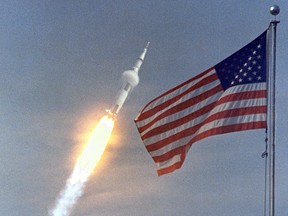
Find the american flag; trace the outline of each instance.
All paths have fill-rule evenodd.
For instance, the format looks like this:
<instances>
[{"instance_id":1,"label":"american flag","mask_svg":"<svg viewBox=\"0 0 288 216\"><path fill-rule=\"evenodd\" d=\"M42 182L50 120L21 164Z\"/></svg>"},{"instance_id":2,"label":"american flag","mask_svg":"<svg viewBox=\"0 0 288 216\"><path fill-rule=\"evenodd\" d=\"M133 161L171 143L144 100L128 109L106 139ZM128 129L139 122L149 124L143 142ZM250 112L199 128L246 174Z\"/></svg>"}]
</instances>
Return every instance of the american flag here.
<instances>
[{"instance_id":1,"label":"american flag","mask_svg":"<svg viewBox=\"0 0 288 216\"><path fill-rule=\"evenodd\" d=\"M159 96L146 105L136 118L135 122L141 137L148 151L157 165L157 169L158 175L168 174L181 167L185 159L186 155L192 144L207 137L219 134L261 128L266 128L267 96L266 89L266 40L267 30L250 43L238 51L216 65Z\"/></svg>"}]
</instances>

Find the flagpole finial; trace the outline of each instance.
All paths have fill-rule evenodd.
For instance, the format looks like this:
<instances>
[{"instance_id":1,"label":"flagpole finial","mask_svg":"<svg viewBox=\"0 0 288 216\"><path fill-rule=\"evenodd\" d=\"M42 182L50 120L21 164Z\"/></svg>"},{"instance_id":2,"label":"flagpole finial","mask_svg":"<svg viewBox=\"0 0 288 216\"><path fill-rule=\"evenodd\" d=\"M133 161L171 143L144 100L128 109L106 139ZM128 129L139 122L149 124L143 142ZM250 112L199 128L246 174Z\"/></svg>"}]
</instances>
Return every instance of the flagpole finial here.
<instances>
[{"instance_id":1,"label":"flagpole finial","mask_svg":"<svg viewBox=\"0 0 288 216\"><path fill-rule=\"evenodd\" d=\"M270 7L270 13L276 17L280 12L280 7L278 5L274 5Z\"/></svg>"}]
</instances>

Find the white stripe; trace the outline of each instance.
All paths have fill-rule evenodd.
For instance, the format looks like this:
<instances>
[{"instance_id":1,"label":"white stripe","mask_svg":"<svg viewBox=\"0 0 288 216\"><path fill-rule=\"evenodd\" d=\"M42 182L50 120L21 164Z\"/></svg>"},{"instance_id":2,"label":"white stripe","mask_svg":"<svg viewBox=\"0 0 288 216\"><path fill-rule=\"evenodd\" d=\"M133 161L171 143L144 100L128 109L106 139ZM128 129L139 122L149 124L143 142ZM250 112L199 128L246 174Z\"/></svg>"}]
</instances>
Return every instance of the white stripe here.
<instances>
[{"instance_id":1,"label":"white stripe","mask_svg":"<svg viewBox=\"0 0 288 216\"><path fill-rule=\"evenodd\" d=\"M221 104L220 105L213 108L210 113L207 113L196 118L188 122L177 127L171 129L160 134L147 138L143 140L146 146L164 139L169 137L182 131L188 128L192 127L201 123L206 120L210 116L217 113L221 111L234 109L241 108L258 106L262 106L266 105L266 99L262 98L260 99L256 98L258 99L250 99L237 101L233 101Z\"/></svg>"},{"instance_id":2,"label":"white stripe","mask_svg":"<svg viewBox=\"0 0 288 216\"><path fill-rule=\"evenodd\" d=\"M266 120L266 114L261 113L259 114L255 114L240 116L226 118L222 119L218 119L202 126L197 132L196 135L200 134L213 128L217 128L219 127L245 123L255 122L264 121Z\"/></svg>"},{"instance_id":3,"label":"white stripe","mask_svg":"<svg viewBox=\"0 0 288 216\"><path fill-rule=\"evenodd\" d=\"M156 165L157 163L157 168L158 170L166 168L171 166L175 164L176 163L181 161L181 155L179 154L177 155L176 155L171 158L169 158L169 160L161 162L157 162Z\"/></svg>"},{"instance_id":4,"label":"white stripe","mask_svg":"<svg viewBox=\"0 0 288 216\"><path fill-rule=\"evenodd\" d=\"M236 93L252 91L262 90L266 90L267 89L266 84L267 83L262 82L260 83L255 83L239 85L231 87L225 90L224 95L223 93L223 97L232 93Z\"/></svg>"},{"instance_id":5,"label":"white stripe","mask_svg":"<svg viewBox=\"0 0 288 216\"><path fill-rule=\"evenodd\" d=\"M152 116L148 118L143 120L136 123L137 127L139 128L144 126L160 115L164 112L172 107L176 106L180 103L198 95L203 93L204 90L208 90L207 91L221 83L217 80L207 85L200 87L201 91L200 91L194 92L194 91L190 93L174 103L162 110L156 113ZM261 90L266 90L266 83L255 83L253 84L249 84L234 86L228 89L224 92L220 98L224 97L232 93L238 93L250 91ZM197 109L196 107L197 111L199 108ZM194 110L194 105L193 108Z\"/></svg>"},{"instance_id":6,"label":"white stripe","mask_svg":"<svg viewBox=\"0 0 288 216\"><path fill-rule=\"evenodd\" d=\"M159 120L152 125L144 131L141 133L140 133L142 137L144 135L152 129L165 124L172 122L176 120L184 117L199 110L200 109L218 100L220 96L221 96L223 92L219 92L214 95L206 99L201 101L201 102L189 107L188 108L181 111L168 116ZM137 125L138 127L138 124Z\"/></svg>"},{"instance_id":7,"label":"white stripe","mask_svg":"<svg viewBox=\"0 0 288 216\"><path fill-rule=\"evenodd\" d=\"M172 98L173 98L179 94L179 92L183 92L185 91L205 78L215 73L216 73L214 68L210 72L203 76L199 78L188 83L180 88L175 89L174 91L159 98L155 101L147 106L145 109L145 111L153 108Z\"/></svg>"},{"instance_id":8,"label":"white stripe","mask_svg":"<svg viewBox=\"0 0 288 216\"><path fill-rule=\"evenodd\" d=\"M149 151L150 155L153 157L160 156L174 149L187 144L193 137L192 136L194 135L189 135L191 136L182 137L182 138L175 141L174 142L162 147L162 148L159 149L154 151Z\"/></svg>"},{"instance_id":9,"label":"white stripe","mask_svg":"<svg viewBox=\"0 0 288 216\"><path fill-rule=\"evenodd\" d=\"M160 134L158 134L154 136L144 139L143 141L146 146L162 140L169 137L174 135L186 129L190 128L203 122L207 117L208 113L205 114L200 116L175 128L171 128L171 129Z\"/></svg>"},{"instance_id":10,"label":"white stripe","mask_svg":"<svg viewBox=\"0 0 288 216\"><path fill-rule=\"evenodd\" d=\"M257 98L255 99L249 99L236 101L232 101L220 104L220 105L214 107L209 114L209 116L207 116L207 118L217 113L222 111L226 111L239 108L250 108L260 106L264 106L267 104L266 99L267 98Z\"/></svg>"},{"instance_id":11,"label":"white stripe","mask_svg":"<svg viewBox=\"0 0 288 216\"><path fill-rule=\"evenodd\" d=\"M239 108L253 106L257 106L266 105L266 98L260 99L261 98L258 98L254 99L240 100L240 105L238 101L233 101L221 104L216 107L213 108L210 113L209 116L216 113L220 111L227 110L235 108ZM203 104L202 102L184 110L180 112L176 113L172 115L162 119L161 120L156 122L150 127L141 133L141 136L145 135L146 133L152 129L158 127L156 126L162 125L183 117L190 114L194 112L206 105L203 100ZM255 84L243 85L235 86L224 92L222 96L219 98L221 98L228 95L229 94L236 92L238 93L245 92L252 89L253 91L258 90L263 90L267 87L265 83L259 83ZM211 98L211 103L215 101L217 98L213 96L209 98L204 101L209 101ZM198 119L192 120L193 124L197 124L202 122L201 121L198 117ZM174 128L170 128L174 130L174 134L180 131ZM156 140L152 139L154 141L150 142L148 139L149 144L156 142ZM203 118L207 116L208 115L202 115ZM162 135L163 140L166 137ZM167 131L169 134L169 136L172 135ZM192 124L186 124L187 126ZM182 124L181 127L183 129ZM227 93L228 90L228 94Z\"/></svg>"},{"instance_id":12,"label":"white stripe","mask_svg":"<svg viewBox=\"0 0 288 216\"><path fill-rule=\"evenodd\" d=\"M148 152L154 157L157 156L160 156L172 150L185 145L191 140L199 134L203 132L207 131L213 128L218 128L224 126L234 125L239 123L247 123L252 122L265 121L266 119L266 114L254 114L252 115L241 116L242 121L241 119L239 122L239 117L227 118L223 119L219 119L204 125L199 129L196 133L186 137L182 138L162 147L163 148L161 148L157 150Z\"/></svg>"},{"instance_id":13,"label":"white stripe","mask_svg":"<svg viewBox=\"0 0 288 216\"><path fill-rule=\"evenodd\" d=\"M137 127L142 127L144 126L163 113L169 109L178 105L181 103L186 101L190 99L206 92L220 84L220 80L216 80L212 82L200 87L201 88L196 89L182 97L178 100L176 101L172 104L151 116L147 118L137 122ZM177 93L180 94L181 94L181 92Z\"/></svg>"}]
</instances>

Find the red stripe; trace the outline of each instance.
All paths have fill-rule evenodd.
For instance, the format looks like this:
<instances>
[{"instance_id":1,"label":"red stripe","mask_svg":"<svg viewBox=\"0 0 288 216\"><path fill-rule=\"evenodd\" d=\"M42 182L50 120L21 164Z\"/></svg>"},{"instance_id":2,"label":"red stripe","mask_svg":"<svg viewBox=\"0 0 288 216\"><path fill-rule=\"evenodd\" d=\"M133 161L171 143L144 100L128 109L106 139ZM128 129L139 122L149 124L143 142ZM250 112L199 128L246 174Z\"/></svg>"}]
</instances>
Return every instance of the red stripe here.
<instances>
[{"instance_id":1,"label":"red stripe","mask_svg":"<svg viewBox=\"0 0 288 216\"><path fill-rule=\"evenodd\" d=\"M211 111L215 106L216 102L214 102L188 115L181 118L180 117L176 120L172 122L169 122L165 124L159 126L152 129L144 135L142 137L143 140L150 137L164 132L172 129L188 122L194 119Z\"/></svg>"},{"instance_id":2,"label":"red stripe","mask_svg":"<svg viewBox=\"0 0 288 216\"><path fill-rule=\"evenodd\" d=\"M206 99L223 90L221 85L219 85L215 87L206 92L183 102L173 107L172 107L159 115L154 119L144 126L143 127L139 127L138 130L141 133L151 126L156 122L166 117L181 111L186 109Z\"/></svg>"},{"instance_id":3,"label":"red stripe","mask_svg":"<svg viewBox=\"0 0 288 216\"><path fill-rule=\"evenodd\" d=\"M246 115L257 114L266 113L267 109L267 107L265 106L257 106L253 107L250 107L240 108L228 110L224 110L214 114L205 119L205 120L202 125L204 125L210 122L214 121L218 119L222 119L227 118L227 119L231 117L242 116Z\"/></svg>"},{"instance_id":4,"label":"red stripe","mask_svg":"<svg viewBox=\"0 0 288 216\"><path fill-rule=\"evenodd\" d=\"M252 90L254 91L240 92L232 93L223 97L217 102L216 106L223 103L231 101L235 101L251 99L262 98L266 98L267 96L266 90Z\"/></svg>"},{"instance_id":5,"label":"red stripe","mask_svg":"<svg viewBox=\"0 0 288 216\"><path fill-rule=\"evenodd\" d=\"M164 162L172 158L176 155L181 155L181 159L183 154L185 155L186 149L186 148L190 146L187 145L182 145L184 146L180 146L172 150L166 152L162 155L160 156L156 156L152 157L153 159L156 163L160 162Z\"/></svg>"},{"instance_id":6,"label":"red stripe","mask_svg":"<svg viewBox=\"0 0 288 216\"><path fill-rule=\"evenodd\" d=\"M194 125L192 128L194 127L194 130L190 131L189 134L194 133L198 130L201 126L218 119L220 119L238 116L248 115L253 114L265 113L268 111L267 110L266 106L257 106L253 107L248 107L233 109L220 111L210 116L204 120L204 121L197 125ZM200 111L204 111L205 110L200 110L199 114L195 112L183 118L170 123L165 124L153 129L146 134L142 136L143 141L147 138L163 133L179 126L188 122L194 118L204 114L206 113ZM211 104L212 108L213 104ZM154 145L156 144L152 144L150 145ZM173 141L175 141L174 138ZM209 109L208 112L210 111Z\"/></svg>"},{"instance_id":7,"label":"red stripe","mask_svg":"<svg viewBox=\"0 0 288 216\"><path fill-rule=\"evenodd\" d=\"M180 169L182 166L184 161L179 161L181 162L178 162L168 167L161 169L157 170L157 172L158 176L159 176L170 173L176 170L176 169Z\"/></svg>"},{"instance_id":8,"label":"red stripe","mask_svg":"<svg viewBox=\"0 0 288 216\"><path fill-rule=\"evenodd\" d=\"M157 134L157 131L159 131L158 135L159 134L166 130L163 128L168 128L170 129L178 126L181 125L181 122L185 123L192 119L197 117L206 113L213 109L214 108L211 103L210 105L206 106L201 109L202 112L198 112L199 110L186 116L180 117L176 121L168 123L152 129L149 132L142 136L143 140L147 138ZM220 99L217 103L213 103L215 107L221 104L233 101L247 100L248 99L266 98L266 90L261 90L257 91L247 92L233 93L228 95ZM164 112L146 125L137 129L141 133L147 129L149 127L150 127L156 122L163 118ZM170 115L180 111L187 108L187 107L184 108L184 105L186 106L189 105L189 103L185 104L180 104L179 103L180 107L178 110L178 106L172 107L173 111L171 111ZM197 103L196 101L194 102L193 101L198 99L192 98L190 103ZM169 114L165 112L165 118ZM211 108L210 110L208 109Z\"/></svg>"},{"instance_id":9,"label":"red stripe","mask_svg":"<svg viewBox=\"0 0 288 216\"><path fill-rule=\"evenodd\" d=\"M158 176L159 176L172 172L177 169L181 168L182 165L184 161L186 156L186 152L184 151L182 152L180 157L181 157L179 162L177 162L174 164L168 167L167 167L160 169L157 170Z\"/></svg>"},{"instance_id":10,"label":"red stripe","mask_svg":"<svg viewBox=\"0 0 288 216\"><path fill-rule=\"evenodd\" d=\"M141 133L161 119L162 119L167 116L168 116L185 109L200 102L200 98L202 97L206 100L205 96L209 97L211 96L210 94L214 91L207 93L207 95L203 95L199 98L195 97L188 100L166 111L160 115L158 116L146 125L142 127L138 127L139 134L140 133ZM232 101L245 100L249 99L262 98L266 98L266 90L260 90L256 91L248 92L243 92L230 94L222 98L215 104L213 103L215 106ZM180 119L173 122L172 121L170 126L168 122L166 125L159 126L165 128L171 128L175 127L173 126L174 122L179 122L174 125L179 126L184 119L184 123L188 121L189 120L187 119L192 120L195 115L192 113L190 115L183 117ZM158 128L162 131L162 129L158 127L156 128L154 128L146 134L142 136L142 139L146 139L148 137L155 135L155 131L158 131ZM198 113L202 115L206 113L207 109L204 107L203 113L197 111L193 113L195 113ZM220 89L215 87L215 91ZM214 108L209 105L209 107ZM209 109L208 112L210 111Z\"/></svg>"},{"instance_id":11,"label":"red stripe","mask_svg":"<svg viewBox=\"0 0 288 216\"><path fill-rule=\"evenodd\" d=\"M266 113L266 106L257 106L255 107L250 107L227 110L226 110L216 113L210 116L202 122L189 128L187 128L178 133L177 133L159 141L152 144L146 146L146 147L149 152L157 150L169 144L187 136L189 136L195 133L204 125L208 123L218 119L229 118L231 117L255 114Z\"/></svg>"},{"instance_id":12,"label":"red stripe","mask_svg":"<svg viewBox=\"0 0 288 216\"><path fill-rule=\"evenodd\" d=\"M228 126L222 128L217 131L210 131L210 135L208 132L205 136L200 137L196 140L192 140L194 141L190 143L186 146L190 146L195 142L210 136L219 134L233 132L245 130L262 128L266 128L266 122L259 122L251 124L244 126L246 125L243 125L239 127L237 127L239 124L232 126L234 127ZM162 169L158 169L157 172L159 176L170 173L176 170L181 168L185 159L185 156L182 161L182 156L180 161L168 167ZM173 156L177 155L177 150L175 155L173 151L172 150L169 154L165 155L166 159L168 156L168 159L162 160L164 159L159 157L157 158L153 158L155 162L156 161L166 161L173 157Z\"/></svg>"},{"instance_id":13,"label":"red stripe","mask_svg":"<svg viewBox=\"0 0 288 216\"><path fill-rule=\"evenodd\" d=\"M223 126L217 128L213 128L204 132L199 134L192 139L189 143L189 145L191 145L197 141L198 141L210 136L221 134L233 132L247 130L263 128L266 128L267 124L267 122L265 121L259 121L257 122L241 123L233 125Z\"/></svg>"},{"instance_id":14,"label":"red stripe","mask_svg":"<svg viewBox=\"0 0 288 216\"><path fill-rule=\"evenodd\" d=\"M140 113L142 113L146 108L159 99L171 93L193 81L202 77L203 76L204 76L210 72L210 71L214 69L214 66L210 68L194 77L193 77L190 79L171 89L157 97L151 101L144 107Z\"/></svg>"},{"instance_id":15,"label":"red stripe","mask_svg":"<svg viewBox=\"0 0 288 216\"><path fill-rule=\"evenodd\" d=\"M215 105L216 106L221 105L221 104L233 101L245 100L248 99L265 98L266 94L266 90L261 90L257 91L249 92L235 93L231 94L224 97L219 100ZM156 130L157 131L159 127L156 128L151 130L152 131L149 135L150 131L146 134L142 136L141 135L142 140L157 134ZM169 129L173 128L173 122L170 127L169 123L168 122L166 126L165 124L165 128L169 128ZM215 107L210 106L212 107L209 106L211 109ZM179 125L177 126L181 125L181 121L180 123L178 122ZM191 115L188 115L188 119L190 116ZM204 112L201 114L205 114ZM192 112L191 117L193 114ZM177 124L178 123L174 124L177 125ZM197 115L196 117L198 117ZM158 134L160 134L159 132ZM253 110L253 107L252 108Z\"/></svg>"},{"instance_id":16,"label":"red stripe","mask_svg":"<svg viewBox=\"0 0 288 216\"><path fill-rule=\"evenodd\" d=\"M227 133L254 129L266 128L266 121L258 121L260 122L255 122L239 124L224 126L222 126L218 128L214 128L204 132L196 136L189 142L185 145L179 147L170 151L169 151L162 155L153 157L154 162L163 162L168 160L181 152L181 149L185 149L191 147L191 145L197 141L199 141L210 136Z\"/></svg>"},{"instance_id":17,"label":"red stripe","mask_svg":"<svg viewBox=\"0 0 288 216\"><path fill-rule=\"evenodd\" d=\"M136 122L148 118L152 116L156 113L164 109L174 103L182 97L188 94L198 88L214 81L218 79L218 77L216 73L215 73L211 75L207 77L206 77L198 83L192 86L188 89L183 92L179 92L176 96L168 100L167 100L161 104L146 111L144 109L141 114L136 121Z\"/></svg>"}]
</instances>

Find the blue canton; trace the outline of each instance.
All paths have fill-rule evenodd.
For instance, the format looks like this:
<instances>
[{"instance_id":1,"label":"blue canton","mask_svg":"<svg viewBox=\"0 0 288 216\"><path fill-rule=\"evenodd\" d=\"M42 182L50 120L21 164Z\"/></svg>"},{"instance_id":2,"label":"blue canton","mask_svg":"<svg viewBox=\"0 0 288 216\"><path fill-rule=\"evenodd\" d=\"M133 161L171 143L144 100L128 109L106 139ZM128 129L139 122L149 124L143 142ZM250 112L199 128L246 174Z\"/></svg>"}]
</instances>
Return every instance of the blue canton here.
<instances>
[{"instance_id":1,"label":"blue canton","mask_svg":"<svg viewBox=\"0 0 288 216\"><path fill-rule=\"evenodd\" d=\"M260 35L260 36L250 43L215 66L216 71L224 90L224 91L229 88L233 86L245 84L255 83L262 82L266 82L266 31Z\"/></svg>"}]
</instances>

